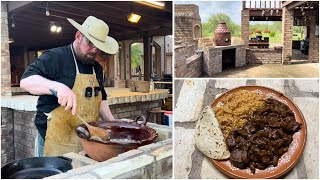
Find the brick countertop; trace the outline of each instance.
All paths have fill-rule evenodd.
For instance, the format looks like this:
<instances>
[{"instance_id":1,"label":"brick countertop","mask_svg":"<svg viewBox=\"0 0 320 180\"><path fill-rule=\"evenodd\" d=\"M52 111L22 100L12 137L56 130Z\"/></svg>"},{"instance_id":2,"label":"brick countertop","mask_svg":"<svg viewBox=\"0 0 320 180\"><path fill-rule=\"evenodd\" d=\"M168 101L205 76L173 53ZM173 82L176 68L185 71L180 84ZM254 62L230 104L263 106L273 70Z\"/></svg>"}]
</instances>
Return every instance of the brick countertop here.
<instances>
[{"instance_id":1,"label":"brick countertop","mask_svg":"<svg viewBox=\"0 0 320 180\"><path fill-rule=\"evenodd\" d=\"M131 93L129 88L105 88L107 92L109 105L128 103L139 102L151 101L163 99L168 97L170 95L169 94L168 90L164 89L155 89L155 90L148 93L132 92ZM1 96L1 107L12 108L10 109L29 111L36 111L36 107L38 98L38 96L28 95L18 95L16 96Z\"/></svg>"},{"instance_id":2,"label":"brick countertop","mask_svg":"<svg viewBox=\"0 0 320 180\"><path fill-rule=\"evenodd\" d=\"M198 80L175 80L175 96L174 139L175 159L174 161L175 179L198 179L202 178L209 179L223 179L228 178L210 163L208 159L199 151L195 145L195 141L194 137L196 124L199 114L205 106L210 105L214 99L230 89L240 86L251 85L256 85L268 87L274 89L283 93L297 105L303 114L307 125L307 142L302 156L295 167L286 175L282 178L297 179L319 179L319 171L318 173L319 163L318 153L319 147L319 81L310 79L298 80L285 80L281 79L269 80L248 80L244 79L220 80L196 79ZM192 94L192 100L189 99Z\"/></svg>"}]
</instances>

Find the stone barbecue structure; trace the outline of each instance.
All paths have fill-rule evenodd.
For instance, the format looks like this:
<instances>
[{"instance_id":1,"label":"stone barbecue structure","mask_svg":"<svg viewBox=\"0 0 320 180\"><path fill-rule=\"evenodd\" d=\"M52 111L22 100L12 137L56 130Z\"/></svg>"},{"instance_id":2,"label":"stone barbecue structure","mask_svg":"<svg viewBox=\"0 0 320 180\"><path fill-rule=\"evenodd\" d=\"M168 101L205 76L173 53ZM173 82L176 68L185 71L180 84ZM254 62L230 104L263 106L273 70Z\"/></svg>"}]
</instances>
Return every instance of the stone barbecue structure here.
<instances>
[{"instance_id":1,"label":"stone barbecue structure","mask_svg":"<svg viewBox=\"0 0 320 180\"><path fill-rule=\"evenodd\" d=\"M203 72L209 76L213 76L213 75L221 72L225 69L230 68L235 68L240 67L246 64L246 58L245 54L246 50L244 45L232 45L230 46L221 46L211 47L204 50L203 63Z\"/></svg>"},{"instance_id":2,"label":"stone barbecue structure","mask_svg":"<svg viewBox=\"0 0 320 180\"><path fill-rule=\"evenodd\" d=\"M191 4L175 4L175 45L174 49L175 53L175 73L176 77L201 77L206 76L213 77L224 70L224 65L230 65L226 68L237 68L249 64L291 64L292 58L292 42L293 26L307 26L307 37L309 41L308 63L319 63L319 32L317 32L319 25L319 2L313 1L305 1L297 2L286 1L274 3L271 7L271 2L261 1L260 5L254 1L243 1L241 16L241 41L235 42L231 41L231 46L214 46L212 38L202 38L201 33L197 32L201 29L201 19L199 13L199 7ZM282 21L282 46L275 46L271 48L249 48L250 39L249 30L249 25L250 21ZM307 9L302 14L300 8ZM231 53L232 56L227 56Z\"/></svg>"},{"instance_id":3,"label":"stone barbecue structure","mask_svg":"<svg viewBox=\"0 0 320 180\"><path fill-rule=\"evenodd\" d=\"M212 76L223 71L225 65L229 64L228 68L235 68L240 67L246 64L246 50L244 45L238 44L233 44L230 46L214 46L212 39L206 38L202 38L202 36L198 36L201 32L199 33L201 21L199 13L199 7L195 5L175 4L175 71L176 77L199 77L204 75L207 76ZM229 58L229 53L231 55Z\"/></svg>"}]
</instances>

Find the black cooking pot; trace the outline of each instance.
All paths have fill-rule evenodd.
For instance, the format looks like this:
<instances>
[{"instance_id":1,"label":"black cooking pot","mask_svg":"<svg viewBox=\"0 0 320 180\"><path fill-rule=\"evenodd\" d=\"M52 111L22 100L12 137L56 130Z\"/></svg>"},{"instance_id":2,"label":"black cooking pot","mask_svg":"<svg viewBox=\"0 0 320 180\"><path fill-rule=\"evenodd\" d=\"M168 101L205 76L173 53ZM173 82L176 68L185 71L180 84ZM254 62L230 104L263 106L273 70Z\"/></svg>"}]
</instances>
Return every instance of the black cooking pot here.
<instances>
[{"instance_id":1,"label":"black cooking pot","mask_svg":"<svg viewBox=\"0 0 320 180\"><path fill-rule=\"evenodd\" d=\"M68 158L58 156L60 157L38 157L28 158L17 160L15 160L5 165L1 168L1 178L4 179L39 179L57 174L65 172L73 168L72 167L71 162L72 160Z\"/></svg>"}]
</instances>

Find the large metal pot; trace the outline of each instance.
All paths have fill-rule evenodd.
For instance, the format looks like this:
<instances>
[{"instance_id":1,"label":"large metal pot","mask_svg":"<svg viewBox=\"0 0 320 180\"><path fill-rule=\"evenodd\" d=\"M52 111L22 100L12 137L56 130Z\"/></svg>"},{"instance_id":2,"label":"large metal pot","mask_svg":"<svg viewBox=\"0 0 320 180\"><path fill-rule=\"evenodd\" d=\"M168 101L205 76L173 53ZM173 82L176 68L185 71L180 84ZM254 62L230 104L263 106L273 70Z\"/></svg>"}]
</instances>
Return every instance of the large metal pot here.
<instances>
[{"instance_id":1,"label":"large metal pot","mask_svg":"<svg viewBox=\"0 0 320 180\"><path fill-rule=\"evenodd\" d=\"M72 168L71 162L72 160L68 158L64 157L35 157L31 158L27 158L18 160L15 160L5 165L1 168L1 178L8 179L40 179L57 174L66 172Z\"/></svg>"},{"instance_id":2,"label":"large metal pot","mask_svg":"<svg viewBox=\"0 0 320 180\"><path fill-rule=\"evenodd\" d=\"M94 140L90 139L90 135L86 126L82 124L77 127L76 132L81 139L81 144L84 150L89 157L93 159L101 162L116 156L132 149L135 149L141 146L152 143L152 141L158 136L155 130L151 128L146 126L146 118L143 116L139 116L131 122L127 122L119 120L113 121L106 121L90 122L89 124L94 126L103 128L110 132L110 140L106 142L101 142ZM142 119L141 123L137 122Z\"/></svg>"},{"instance_id":3,"label":"large metal pot","mask_svg":"<svg viewBox=\"0 0 320 180\"><path fill-rule=\"evenodd\" d=\"M231 34L226 24L227 23L222 22L221 23L220 22L215 30L214 35L214 42L215 46L226 46L231 45Z\"/></svg>"}]
</instances>

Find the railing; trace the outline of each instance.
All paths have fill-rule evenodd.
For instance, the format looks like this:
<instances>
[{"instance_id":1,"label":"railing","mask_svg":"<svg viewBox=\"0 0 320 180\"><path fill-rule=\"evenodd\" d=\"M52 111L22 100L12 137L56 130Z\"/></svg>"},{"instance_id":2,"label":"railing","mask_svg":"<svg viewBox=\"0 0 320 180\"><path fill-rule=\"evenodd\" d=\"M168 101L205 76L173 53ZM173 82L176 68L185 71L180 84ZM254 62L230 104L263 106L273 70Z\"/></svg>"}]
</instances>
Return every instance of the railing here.
<instances>
[{"instance_id":1,"label":"railing","mask_svg":"<svg viewBox=\"0 0 320 180\"><path fill-rule=\"evenodd\" d=\"M281 9L282 7L282 1L264 1L260 0L262 1L243 1L242 4L242 8L243 10L248 9Z\"/></svg>"}]
</instances>

